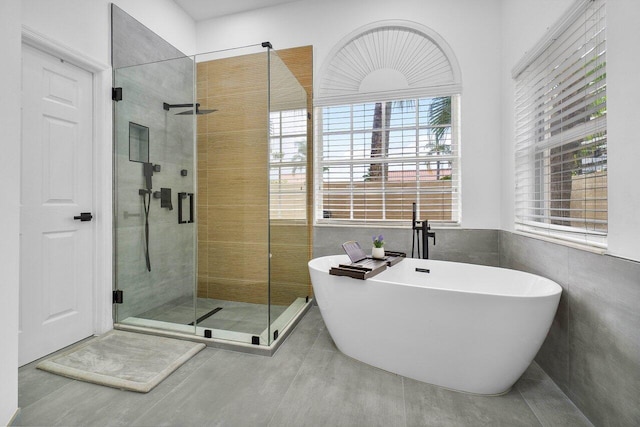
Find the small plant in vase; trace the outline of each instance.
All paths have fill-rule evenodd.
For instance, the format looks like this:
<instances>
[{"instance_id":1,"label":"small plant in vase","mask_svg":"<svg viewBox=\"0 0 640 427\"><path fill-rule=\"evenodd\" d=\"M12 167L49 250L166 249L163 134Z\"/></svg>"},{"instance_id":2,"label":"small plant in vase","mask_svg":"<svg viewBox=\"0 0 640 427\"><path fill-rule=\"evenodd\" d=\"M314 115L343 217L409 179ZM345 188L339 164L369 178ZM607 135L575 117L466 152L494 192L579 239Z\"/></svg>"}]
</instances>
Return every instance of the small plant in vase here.
<instances>
[{"instance_id":1,"label":"small plant in vase","mask_svg":"<svg viewBox=\"0 0 640 427\"><path fill-rule=\"evenodd\" d=\"M383 235L380 234L380 235L372 237L373 243L372 254L372 258L379 259L384 259L385 256L384 243Z\"/></svg>"}]
</instances>

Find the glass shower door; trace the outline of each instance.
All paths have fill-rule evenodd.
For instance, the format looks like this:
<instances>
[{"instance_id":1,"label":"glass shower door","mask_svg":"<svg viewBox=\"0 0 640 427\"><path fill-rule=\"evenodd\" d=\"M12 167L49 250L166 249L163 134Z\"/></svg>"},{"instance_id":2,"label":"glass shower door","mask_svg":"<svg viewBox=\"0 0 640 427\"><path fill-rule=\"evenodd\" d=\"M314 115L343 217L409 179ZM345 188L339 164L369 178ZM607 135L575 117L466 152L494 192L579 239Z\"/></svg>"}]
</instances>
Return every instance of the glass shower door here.
<instances>
[{"instance_id":1,"label":"glass shower door","mask_svg":"<svg viewBox=\"0 0 640 427\"><path fill-rule=\"evenodd\" d=\"M116 322L128 325L152 327L191 333L195 333L195 276L196 266L195 169L194 58L183 57L170 60L114 69L114 86L120 89L121 100L114 102L114 160L115 274L117 290L122 292L122 304L116 304Z\"/></svg>"}]
</instances>

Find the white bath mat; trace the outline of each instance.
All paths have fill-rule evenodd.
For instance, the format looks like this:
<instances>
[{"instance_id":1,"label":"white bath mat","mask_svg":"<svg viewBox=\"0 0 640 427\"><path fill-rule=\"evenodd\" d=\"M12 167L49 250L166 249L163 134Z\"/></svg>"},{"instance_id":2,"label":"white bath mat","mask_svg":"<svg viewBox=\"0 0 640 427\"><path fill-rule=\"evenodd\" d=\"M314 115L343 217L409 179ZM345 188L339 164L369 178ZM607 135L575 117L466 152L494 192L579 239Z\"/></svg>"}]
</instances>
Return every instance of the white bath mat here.
<instances>
[{"instance_id":1,"label":"white bath mat","mask_svg":"<svg viewBox=\"0 0 640 427\"><path fill-rule=\"evenodd\" d=\"M112 387L146 393L152 389L170 374L205 347L205 344L168 338L122 331L113 330L83 344L44 360L38 364L37 368L70 378Z\"/></svg>"}]
</instances>

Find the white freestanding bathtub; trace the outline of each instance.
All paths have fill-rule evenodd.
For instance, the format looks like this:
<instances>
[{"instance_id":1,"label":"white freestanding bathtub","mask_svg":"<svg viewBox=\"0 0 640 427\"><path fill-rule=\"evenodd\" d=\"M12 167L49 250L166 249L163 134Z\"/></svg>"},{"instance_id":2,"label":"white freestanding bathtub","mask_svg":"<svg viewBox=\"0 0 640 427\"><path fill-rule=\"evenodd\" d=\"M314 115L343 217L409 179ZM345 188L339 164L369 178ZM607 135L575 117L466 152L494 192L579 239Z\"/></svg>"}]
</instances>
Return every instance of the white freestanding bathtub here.
<instances>
[{"instance_id":1,"label":"white freestanding bathtub","mask_svg":"<svg viewBox=\"0 0 640 427\"><path fill-rule=\"evenodd\" d=\"M459 391L490 395L501 394L509 390L530 364L544 341L555 314L562 289L557 283L545 278L519 271L461 263L408 258L367 280L329 275L330 267L350 261L345 254L312 259L308 264L316 300L327 328L338 349L346 355L373 366L410 378ZM430 273L416 271L416 267L430 270Z\"/></svg>"}]
</instances>

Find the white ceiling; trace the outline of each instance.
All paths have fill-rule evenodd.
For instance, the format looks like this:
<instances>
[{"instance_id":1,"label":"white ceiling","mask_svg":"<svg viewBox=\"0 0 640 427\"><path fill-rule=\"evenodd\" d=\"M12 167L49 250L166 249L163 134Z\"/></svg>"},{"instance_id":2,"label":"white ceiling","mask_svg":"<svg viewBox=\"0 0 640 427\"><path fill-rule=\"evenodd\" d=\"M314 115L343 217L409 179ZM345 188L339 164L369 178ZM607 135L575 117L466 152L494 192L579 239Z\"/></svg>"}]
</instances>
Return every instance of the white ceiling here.
<instances>
[{"instance_id":1,"label":"white ceiling","mask_svg":"<svg viewBox=\"0 0 640 427\"><path fill-rule=\"evenodd\" d=\"M244 12L256 9L263 8L285 3L288 3L299 0L173 0L177 4L191 16L196 22L227 15Z\"/></svg>"}]
</instances>

